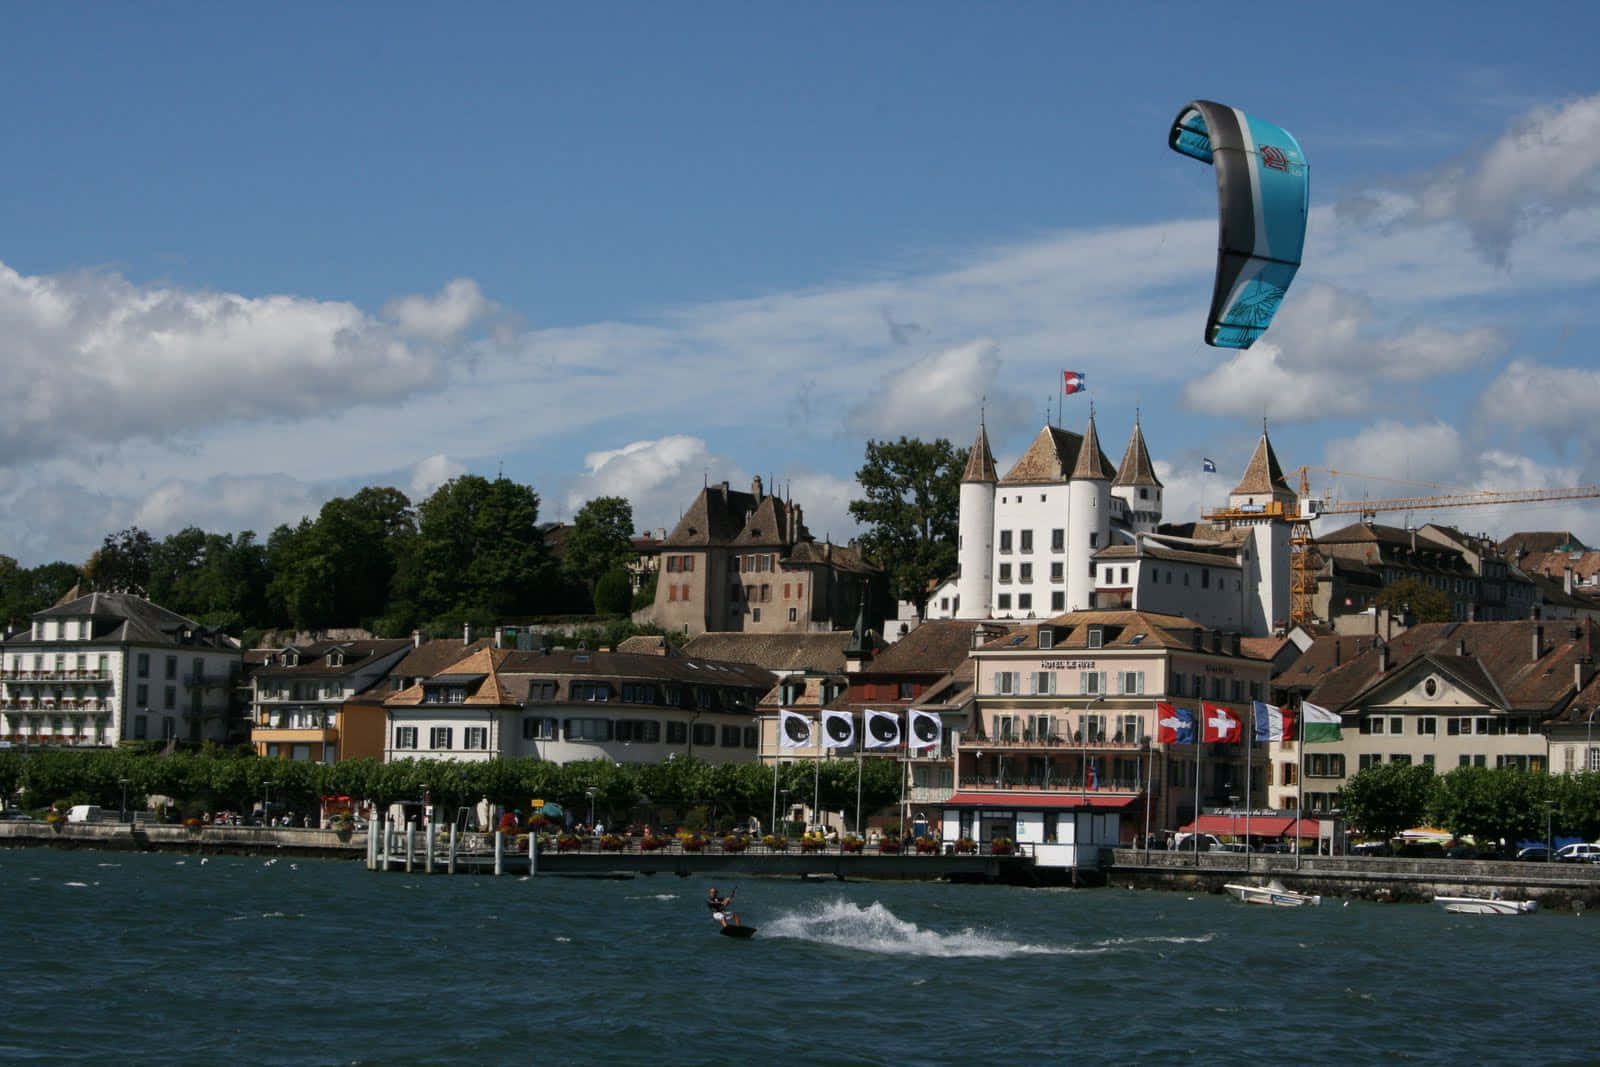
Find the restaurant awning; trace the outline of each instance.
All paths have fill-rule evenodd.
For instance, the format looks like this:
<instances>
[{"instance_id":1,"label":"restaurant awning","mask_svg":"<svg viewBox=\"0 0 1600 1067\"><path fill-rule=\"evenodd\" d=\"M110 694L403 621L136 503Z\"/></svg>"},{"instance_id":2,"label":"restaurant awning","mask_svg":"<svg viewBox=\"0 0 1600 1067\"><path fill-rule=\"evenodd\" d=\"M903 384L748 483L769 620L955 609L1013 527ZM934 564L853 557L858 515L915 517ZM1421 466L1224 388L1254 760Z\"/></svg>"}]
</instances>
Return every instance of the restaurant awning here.
<instances>
[{"instance_id":1,"label":"restaurant awning","mask_svg":"<svg viewBox=\"0 0 1600 1067\"><path fill-rule=\"evenodd\" d=\"M1252 815L1248 819L1242 814L1215 814L1201 815L1197 822L1192 822L1180 828L1179 832L1190 833L1198 832L1224 836L1243 836L1247 833L1252 837L1285 837L1316 838L1320 836L1321 824L1316 819L1298 819L1292 816L1270 816Z\"/></svg>"},{"instance_id":2,"label":"restaurant awning","mask_svg":"<svg viewBox=\"0 0 1600 1067\"><path fill-rule=\"evenodd\" d=\"M1078 794L983 792L957 792L937 805L944 807L973 807L999 809L1047 810L1092 808L1102 810L1119 810L1129 808L1137 802L1137 797L1124 795Z\"/></svg>"}]
</instances>

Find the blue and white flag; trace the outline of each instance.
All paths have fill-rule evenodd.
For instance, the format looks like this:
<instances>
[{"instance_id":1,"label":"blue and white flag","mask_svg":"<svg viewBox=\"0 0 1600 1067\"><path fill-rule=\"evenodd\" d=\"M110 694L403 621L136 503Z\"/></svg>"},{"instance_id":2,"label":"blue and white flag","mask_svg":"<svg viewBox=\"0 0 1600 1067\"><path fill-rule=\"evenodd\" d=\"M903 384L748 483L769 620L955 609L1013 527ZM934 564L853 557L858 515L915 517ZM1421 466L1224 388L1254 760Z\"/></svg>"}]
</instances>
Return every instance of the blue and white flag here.
<instances>
[{"instance_id":1,"label":"blue and white flag","mask_svg":"<svg viewBox=\"0 0 1600 1067\"><path fill-rule=\"evenodd\" d=\"M1202 464L1203 473L1215 473L1217 469L1215 462L1211 459L1207 457L1203 457Z\"/></svg>"},{"instance_id":2,"label":"blue and white flag","mask_svg":"<svg viewBox=\"0 0 1600 1067\"><path fill-rule=\"evenodd\" d=\"M1157 742L1169 744L1193 744L1195 740L1195 715L1192 710L1179 708L1165 702L1158 702L1156 706L1158 719L1157 724Z\"/></svg>"}]
</instances>

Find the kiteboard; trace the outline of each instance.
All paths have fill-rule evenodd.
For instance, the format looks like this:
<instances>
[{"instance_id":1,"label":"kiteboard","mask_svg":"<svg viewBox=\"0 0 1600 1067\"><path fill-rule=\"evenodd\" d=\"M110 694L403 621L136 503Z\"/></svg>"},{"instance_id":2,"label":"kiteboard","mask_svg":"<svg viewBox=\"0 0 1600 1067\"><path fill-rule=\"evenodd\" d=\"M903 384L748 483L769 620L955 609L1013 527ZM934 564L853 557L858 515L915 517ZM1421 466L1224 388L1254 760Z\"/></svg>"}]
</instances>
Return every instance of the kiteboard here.
<instances>
[{"instance_id":1,"label":"kiteboard","mask_svg":"<svg viewBox=\"0 0 1600 1067\"><path fill-rule=\"evenodd\" d=\"M757 927L746 925L729 925L720 927L720 933L724 936L735 938L750 938L755 934Z\"/></svg>"}]
</instances>

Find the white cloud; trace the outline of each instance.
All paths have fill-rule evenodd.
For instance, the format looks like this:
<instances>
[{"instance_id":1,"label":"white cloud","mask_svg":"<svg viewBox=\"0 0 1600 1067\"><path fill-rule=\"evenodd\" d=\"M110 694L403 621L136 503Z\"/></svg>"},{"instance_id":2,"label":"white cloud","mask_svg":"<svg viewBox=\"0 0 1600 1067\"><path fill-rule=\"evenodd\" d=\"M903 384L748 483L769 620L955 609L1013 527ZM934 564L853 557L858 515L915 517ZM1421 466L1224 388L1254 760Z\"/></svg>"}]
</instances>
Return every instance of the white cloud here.
<instances>
[{"instance_id":1,"label":"white cloud","mask_svg":"<svg viewBox=\"0 0 1600 1067\"><path fill-rule=\"evenodd\" d=\"M467 472L467 467L444 454L435 454L420 461L412 468L408 491L408 495L413 505L419 504L430 496L444 483Z\"/></svg>"},{"instance_id":2,"label":"white cloud","mask_svg":"<svg viewBox=\"0 0 1600 1067\"><path fill-rule=\"evenodd\" d=\"M390 302L383 309L383 316L395 322L402 333L436 342L443 342L453 339L494 309L493 303L486 299L475 281L467 277L451 280L436 296L409 295Z\"/></svg>"},{"instance_id":3,"label":"white cloud","mask_svg":"<svg viewBox=\"0 0 1600 1067\"><path fill-rule=\"evenodd\" d=\"M0 431L0 463L15 463L130 439L170 440L235 421L293 419L398 400L441 382L444 369L436 354L409 346L351 304L277 296L260 298L132 285L116 275L101 273L28 278L0 263L0 350L5 356L10 386L8 417Z\"/></svg>"},{"instance_id":4,"label":"white cloud","mask_svg":"<svg viewBox=\"0 0 1600 1067\"><path fill-rule=\"evenodd\" d=\"M1415 217L1426 222L1454 218L1465 224L1480 251L1496 264L1506 265L1513 242L1532 222L1600 201L1600 94L1532 111L1477 155L1426 177L1416 201Z\"/></svg>"},{"instance_id":5,"label":"white cloud","mask_svg":"<svg viewBox=\"0 0 1600 1067\"><path fill-rule=\"evenodd\" d=\"M847 479L816 471L798 471L782 477L776 489L801 507L803 524L817 540L827 539L836 544L845 544L858 535L860 528L848 511L849 501L863 494L853 477Z\"/></svg>"},{"instance_id":6,"label":"white cloud","mask_svg":"<svg viewBox=\"0 0 1600 1067\"><path fill-rule=\"evenodd\" d=\"M1239 351L1210 374L1184 387L1181 399L1190 408L1212 414L1252 416L1269 415L1276 418L1310 418L1355 413L1365 407L1365 389L1359 382L1347 383L1337 369L1298 369L1284 365L1277 344L1259 340L1251 349Z\"/></svg>"},{"instance_id":7,"label":"white cloud","mask_svg":"<svg viewBox=\"0 0 1600 1067\"><path fill-rule=\"evenodd\" d=\"M961 436L974 426L974 399L993 393L1002 363L996 342L985 338L950 347L891 367L859 395L859 399L845 419L849 433L879 438L891 438L901 435L922 437Z\"/></svg>"},{"instance_id":8,"label":"white cloud","mask_svg":"<svg viewBox=\"0 0 1600 1067\"><path fill-rule=\"evenodd\" d=\"M750 480L733 461L711 454L702 438L685 435L674 435L659 439L634 441L616 449L589 453L584 459L585 471L573 480L565 495L565 511L560 517L567 522L588 502L602 496L620 496L631 502L637 530L664 529L669 532L702 488L725 480L735 487L744 489Z\"/></svg>"},{"instance_id":9,"label":"white cloud","mask_svg":"<svg viewBox=\"0 0 1600 1067\"><path fill-rule=\"evenodd\" d=\"M1508 364L1500 374L1486 386L1478 404L1478 416L1484 419L1527 427L1558 437L1575 436L1580 440L1592 440L1596 414L1595 398L1600 395L1600 368L1547 366L1530 360L1517 359Z\"/></svg>"},{"instance_id":10,"label":"white cloud","mask_svg":"<svg viewBox=\"0 0 1600 1067\"><path fill-rule=\"evenodd\" d=\"M1386 483L1375 492L1359 476L1366 475L1417 483L1433 483L1450 486L1468 484L1462 467L1466 453L1459 432L1453 427L1441 421L1412 425L1391 421L1383 421L1364 429L1356 435L1329 441L1324 450L1326 466L1345 473L1339 486L1319 484L1318 489L1333 488L1346 500L1352 501L1351 492L1368 491L1368 495L1387 497L1425 494L1427 487L1396 491L1394 482Z\"/></svg>"}]
</instances>

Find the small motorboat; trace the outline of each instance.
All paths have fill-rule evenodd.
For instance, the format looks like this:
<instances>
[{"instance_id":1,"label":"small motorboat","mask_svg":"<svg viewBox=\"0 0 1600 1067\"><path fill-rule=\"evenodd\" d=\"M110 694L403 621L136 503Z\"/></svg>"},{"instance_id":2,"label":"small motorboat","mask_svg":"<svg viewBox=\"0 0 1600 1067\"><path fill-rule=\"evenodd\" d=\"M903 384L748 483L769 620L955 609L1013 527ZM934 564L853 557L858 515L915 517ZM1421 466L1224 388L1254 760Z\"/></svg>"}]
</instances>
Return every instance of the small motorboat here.
<instances>
[{"instance_id":1,"label":"small motorboat","mask_svg":"<svg viewBox=\"0 0 1600 1067\"><path fill-rule=\"evenodd\" d=\"M1537 910L1538 905L1536 900L1512 900L1502 899L1497 896L1485 898L1467 897L1435 896L1433 900L1447 911L1460 914L1491 915L1511 915L1532 913Z\"/></svg>"},{"instance_id":2,"label":"small motorboat","mask_svg":"<svg viewBox=\"0 0 1600 1067\"><path fill-rule=\"evenodd\" d=\"M1288 889L1275 879L1263 885L1227 884L1223 887L1238 896L1242 902L1287 907L1319 906L1321 902L1320 895L1302 893Z\"/></svg>"}]
</instances>

